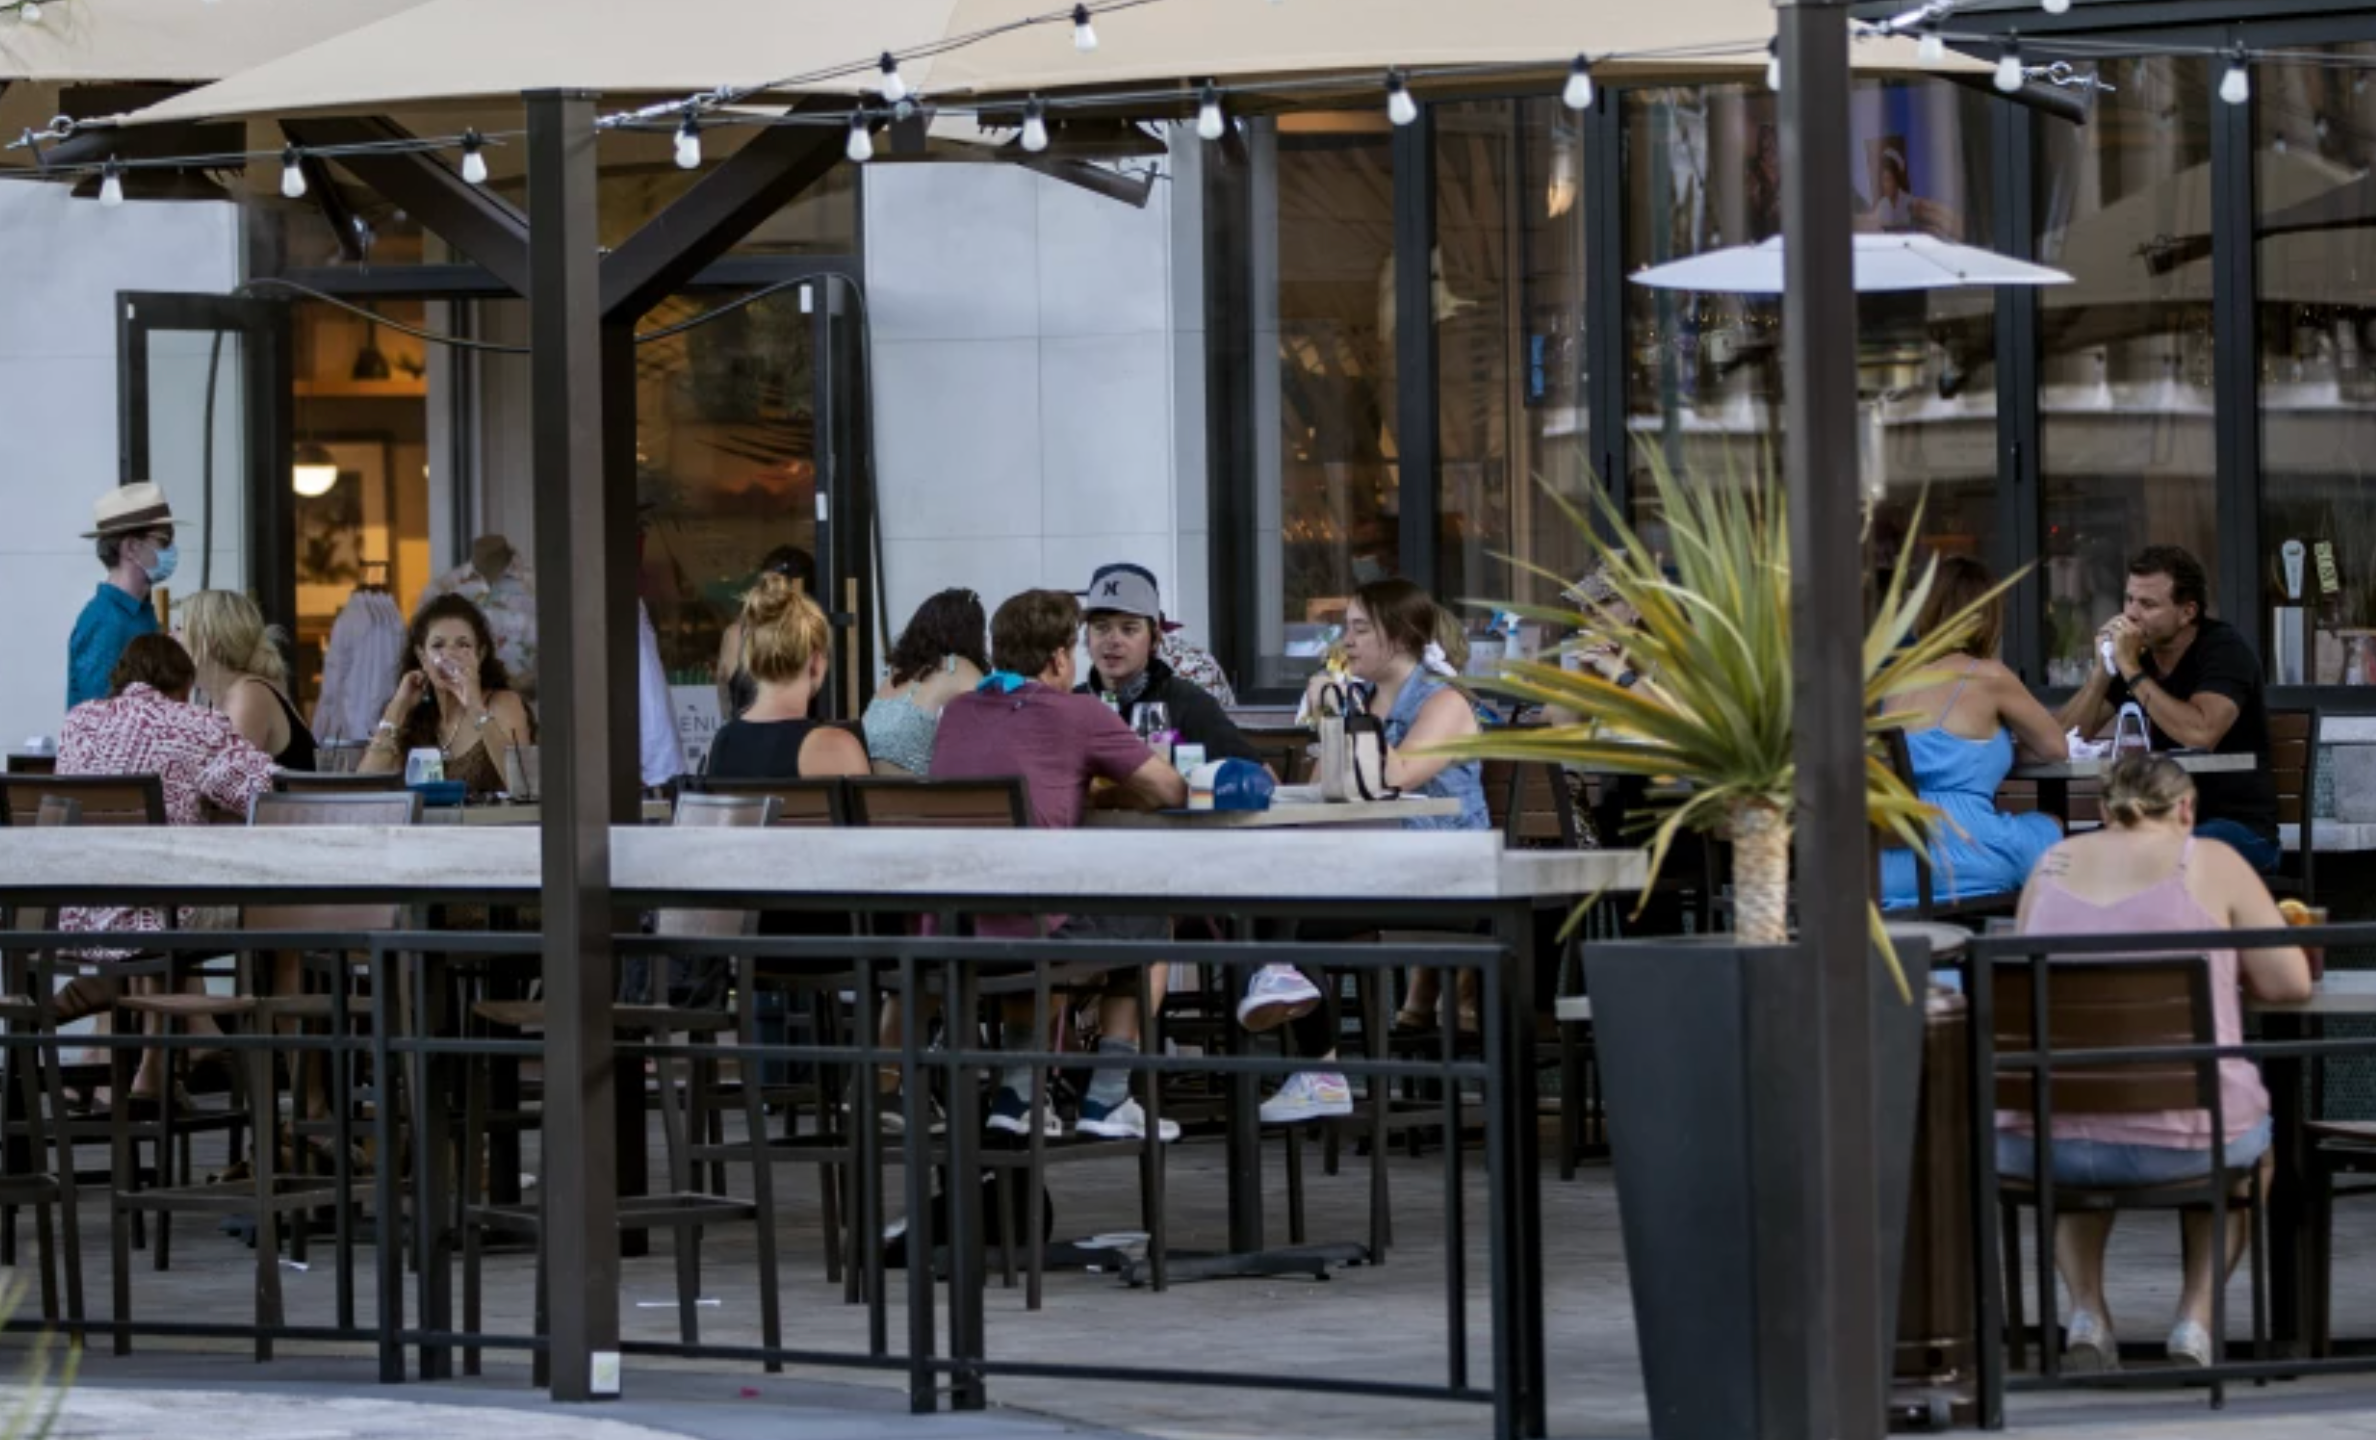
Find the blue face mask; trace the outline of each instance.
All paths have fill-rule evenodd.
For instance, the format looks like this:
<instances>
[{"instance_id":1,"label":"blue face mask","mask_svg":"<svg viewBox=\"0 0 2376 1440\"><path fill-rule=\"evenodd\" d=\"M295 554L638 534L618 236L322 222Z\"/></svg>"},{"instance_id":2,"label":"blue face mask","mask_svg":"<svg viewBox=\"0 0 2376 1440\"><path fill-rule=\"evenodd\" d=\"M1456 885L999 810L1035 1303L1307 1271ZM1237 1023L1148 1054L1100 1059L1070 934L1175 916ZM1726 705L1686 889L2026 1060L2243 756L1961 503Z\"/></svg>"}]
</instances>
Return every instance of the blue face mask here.
<instances>
[{"instance_id":1,"label":"blue face mask","mask_svg":"<svg viewBox=\"0 0 2376 1440\"><path fill-rule=\"evenodd\" d=\"M168 544L157 549L153 559L142 567L149 582L153 585L163 584L172 577L178 567L178 545Z\"/></svg>"}]
</instances>

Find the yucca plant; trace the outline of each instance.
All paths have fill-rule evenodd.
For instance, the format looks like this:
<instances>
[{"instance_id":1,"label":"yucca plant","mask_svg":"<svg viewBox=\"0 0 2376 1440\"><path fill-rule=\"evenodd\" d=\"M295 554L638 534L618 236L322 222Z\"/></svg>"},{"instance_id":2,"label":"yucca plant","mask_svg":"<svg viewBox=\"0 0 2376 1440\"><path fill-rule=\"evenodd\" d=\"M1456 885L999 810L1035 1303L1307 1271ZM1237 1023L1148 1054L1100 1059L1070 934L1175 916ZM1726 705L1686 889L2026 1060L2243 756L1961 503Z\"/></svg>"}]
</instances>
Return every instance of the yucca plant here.
<instances>
[{"instance_id":1,"label":"yucca plant","mask_svg":"<svg viewBox=\"0 0 2376 1440\"><path fill-rule=\"evenodd\" d=\"M1792 742L1791 556L1781 487L1767 466L1746 480L1694 484L1676 476L1653 450L1649 466L1674 576L1599 487L1591 491L1601 528L1561 500L1602 566L1613 594L1641 616L1620 638L1642 682L1628 689L1547 660L1511 663L1498 680L1477 680L1478 687L1575 712L1582 722L1524 731L1492 731L1443 749L1469 757L1587 764L1599 771L1672 779L1685 788L1660 811L1650 832L1648 868L1654 882L1677 837L1688 831L1718 831L1733 843L1737 933L1746 944L1786 943L1795 769ZM1945 819L1892 772L1875 736L1904 718L1888 712L1888 698L1935 681L1935 664L1965 643L1981 615L1978 603L1923 636L1909 638L1934 581L1935 559L1912 580L1901 566L1881 598L1862 649L1868 737L1865 796L1873 825L1920 852ZM1502 609L1569 631L1607 631L1607 618L1574 610L1495 603ZM1896 965L1876 907L1870 912L1874 937ZM1521 566L1563 586L1567 578Z\"/></svg>"}]
</instances>

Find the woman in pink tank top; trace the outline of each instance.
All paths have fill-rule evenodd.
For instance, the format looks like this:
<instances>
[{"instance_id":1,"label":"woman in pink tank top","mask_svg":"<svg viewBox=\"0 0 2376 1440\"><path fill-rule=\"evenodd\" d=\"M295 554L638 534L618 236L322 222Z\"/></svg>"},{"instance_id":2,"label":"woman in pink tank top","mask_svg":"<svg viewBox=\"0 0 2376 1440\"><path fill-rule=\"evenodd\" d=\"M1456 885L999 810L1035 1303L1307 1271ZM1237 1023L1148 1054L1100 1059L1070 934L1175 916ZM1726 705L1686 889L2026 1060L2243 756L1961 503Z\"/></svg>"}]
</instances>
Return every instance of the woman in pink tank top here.
<instances>
[{"instance_id":1,"label":"woman in pink tank top","mask_svg":"<svg viewBox=\"0 0 2376 1440\"><path fill-rule=\"evenodd\" d=\"M2019 924L2023 934L2072 935L2280 928L2285 924L2259 875L2227 845L2194 837L2195 788L2184 770L2163 755L2125 757L2104 780L2104 828L2061 841L2038 863L2022 893ZM2210 1113L2199 1109L2136 1115L2058 1116L2053 1121L2052 1167L2057 1183L2097 1187L2148 1186L2201 1178L2211 1172ZM2104 1259L2114 1215L2093 1212L2057 1216L2056 1260L2070 1299L2065 1368L2080 1372L2116 1366L2117 1344L2104 1294ZM2216 1037L2222 1045L2241 1042L2242 989L2274 1003L2305 999L2312 989L2307 960L2298 947L2209 951ZM2213 1286L2211 1218L2207 1211L2184 1213L2185 1281L2167 1352L2179 1363L2208 1364ZM2268 1095L2252 1062L2237 1057L2219 1062L2225 1164L2238 1168L2258 1162L2267 1181L2270 1128ZM2031 1176L2034 1160L2029 1115L1999 1112L1998 1169L2005 1175ZM2246 1248L2245 1216L2232 1212L2226 1250L2230 1270Z\"/></svg>"}]
</instances>

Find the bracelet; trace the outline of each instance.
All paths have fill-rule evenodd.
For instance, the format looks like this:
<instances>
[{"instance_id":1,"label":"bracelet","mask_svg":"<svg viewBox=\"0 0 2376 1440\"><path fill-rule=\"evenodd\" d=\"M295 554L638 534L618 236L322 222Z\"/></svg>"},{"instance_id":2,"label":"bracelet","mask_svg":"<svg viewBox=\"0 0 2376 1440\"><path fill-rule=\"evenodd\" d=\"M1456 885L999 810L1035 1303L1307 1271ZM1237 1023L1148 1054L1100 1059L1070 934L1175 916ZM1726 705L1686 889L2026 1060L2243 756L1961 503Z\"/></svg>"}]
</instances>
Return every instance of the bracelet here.
<instances>
[{"instance_id":1,"label":"bracelet","mask_svg":"<svg viewBox=\"0 0 2376 1440\"><path fill-rule=\"evenodd\" d=\"M385 737L392 737L399 731L396 723L383 718L375 727L374 738Z\"/></svg>"}]
</instances>

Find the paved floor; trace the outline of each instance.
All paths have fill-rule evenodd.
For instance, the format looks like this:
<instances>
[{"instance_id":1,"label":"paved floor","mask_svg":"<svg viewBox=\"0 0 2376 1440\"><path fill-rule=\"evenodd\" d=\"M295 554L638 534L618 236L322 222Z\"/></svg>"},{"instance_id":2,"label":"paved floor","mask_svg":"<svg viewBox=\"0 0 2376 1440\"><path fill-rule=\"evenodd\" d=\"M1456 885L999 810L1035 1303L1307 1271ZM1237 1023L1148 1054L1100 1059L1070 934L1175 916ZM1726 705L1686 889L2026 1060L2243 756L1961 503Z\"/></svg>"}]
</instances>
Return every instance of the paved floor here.
<instances>
[{"instance_id":1,"label":"paved floor","mask_svg":"<svg viewBox=\"0 0 2376 1440\"><path fill-rule=\"evenodd\" d=\"M1488 1416L1475 1406L1290 1394L1237 1384L1186 1386L995 1377L990 1414L908 1416L900 1372L806 1367L775 1378L744 1364L629 1359L623 1403L560 1412L530 1391L522 1362L491 1353L485 1378L453 1385L380 1388L357 1348L292 1345L269 1367L218 1346L144 1339L131 1359L92 1354L79 1382L67 1435L286 1440L456 1433L458 1418L438 1406L503 1407L505 1440L683 1435L705 1440L1019 1436L1302 1437L1306 1440L1485 1435ZM1329 1280L1238 1281L1131 1291L1109 1274L1056 1272L1036 1313L1018 1289L992 1288L986 1317L993 1359L1414 1381L1442 1377L1446 1331L1441 1152L1389 1162L1396 1243L1385 1264L1342 1271ZM1589 1169L1569 1184L1547 1176L1544 1193L1552 1433L1567 1437L1640 1436L1647 1431L1612 1189L1607 1171ZM2240 1388L2216 1417L2199 1391L2016 1397L2014 1434L2045 1436L2376 1436L2376 1378ZM787 1343L822 1350L863 1351L866 1314L823 1281L815 1172L778 1170ZM135 1256L135 1314L154 1318L244 1315L249 1303L250 1251L209 1227L184 1221L166 1274ZM2177 1292L2175 1227L2150 1219L2120 1231L2114 1253L2116 1319L2131 1342L2158 1340ZM704 1248L702 1336L721 1343L755 1343L757 1303L751 1231L717 1228ZM1052 1172L1059 1236L1135 1231L1139 1222L1135 1166L1092 1161ZM1168 1188L1177 1248L1215 1248L1223 1238L1223 1164L1217 1145L1193 1141L1172 1151ZM1311 1239L1360 1240L1367 1225L1367 1161L1348 1153L1340 1176L1308 1175ZM664 1236L652 1257L627 1262L622 1313L631 1338L674 1338L673 1265ZM532 1264L524 1254L489 1259L490 1324L520 1334L530 1319ZM1487 1374L1482 1183L1467 1186L1470 1362ZM324 1324L332 1318L332 1270L283 1270L291 1323ZM2376 1334L2376 1288L2346 1273L2336 1284L2340 1334ZM2376 1250L2376 1205L2343 1208L2337 1247L2346 1267ZM106 1306L105 1211L94 1204L83 1217L91 1303ZM1284 1229L1281 1146L1268 1152L1273 1233ZM888 1330L895 1349L905 1338L905 1314L895 1303ZM2232 1309L2244 1334L2245 1290L2239 1278ZM240 1391L201 1404L186 1393ZM361 1313L372 1313L366 1259Z\"/></svg>"}]
</instances>

